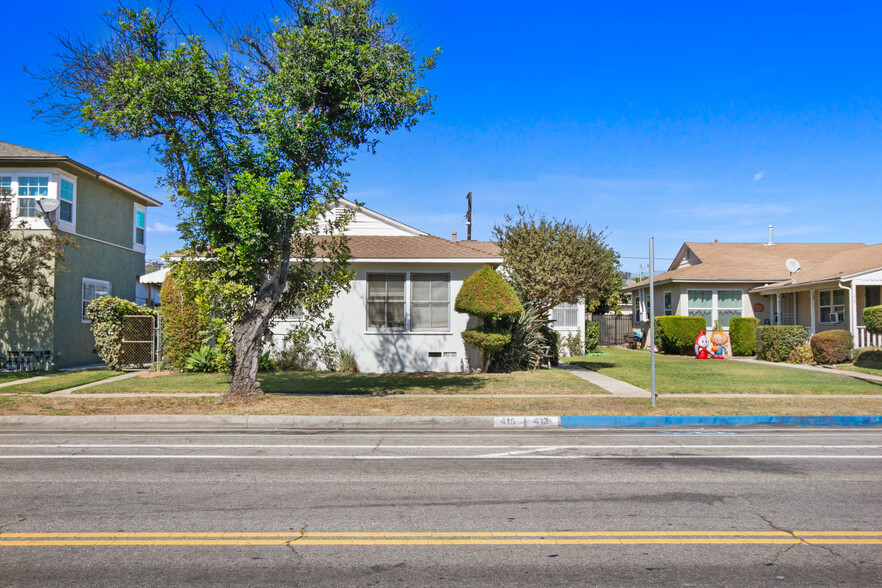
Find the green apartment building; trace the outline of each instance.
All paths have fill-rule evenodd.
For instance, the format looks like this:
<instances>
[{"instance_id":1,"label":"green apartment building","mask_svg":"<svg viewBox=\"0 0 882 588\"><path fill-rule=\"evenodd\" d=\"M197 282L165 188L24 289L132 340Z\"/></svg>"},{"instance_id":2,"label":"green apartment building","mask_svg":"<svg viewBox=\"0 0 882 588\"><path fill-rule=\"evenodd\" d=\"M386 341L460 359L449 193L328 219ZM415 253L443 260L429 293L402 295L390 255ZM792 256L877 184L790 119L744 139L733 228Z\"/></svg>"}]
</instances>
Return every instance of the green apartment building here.
<instances>
[{"instance_id":1,"label":"green apartment building","mask_svg":"<svg viewBox=\"0 0 882 588\"><path fill-rule=\"evenodd\" d=\"M93 364L100 361L94 349L94 340L84 310L90 300L105 295L112 295L135 301L138 277L145 273L146 209L161 203L68 157L0 141L0 188L6 193L5 204L11 206L14 223L23 220L28 231L48 231L51 224L74 239L76 247L67 247L62 265L66 269L53 275L55 296L51 299L34 295L20 308L6 308L0 300L0 359L27 354L39 365L46 365L50 356L56 368ZM55 210L48 213L41 211L54 206Z\"/></svg>"}]
</instances>

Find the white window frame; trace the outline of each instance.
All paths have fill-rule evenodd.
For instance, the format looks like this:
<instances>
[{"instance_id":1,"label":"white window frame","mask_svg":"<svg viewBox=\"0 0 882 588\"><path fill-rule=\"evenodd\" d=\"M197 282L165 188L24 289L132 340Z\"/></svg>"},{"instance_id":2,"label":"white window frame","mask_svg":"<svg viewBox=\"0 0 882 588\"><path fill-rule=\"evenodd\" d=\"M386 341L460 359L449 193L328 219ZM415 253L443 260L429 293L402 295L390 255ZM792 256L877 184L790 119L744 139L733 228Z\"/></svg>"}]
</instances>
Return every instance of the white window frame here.
<instances>
[{"instance_id":1,"label":"white window frame","mask_svg":"<svg viewBox=\"0 0 882 588\"><path fill-rule=\"evenodd\" d=\"M12 217L15 222L23 221L26 229L47 229L49 225L46 215L41 212L37 206L38 214L33 217L25 217L19 216L19 177L47 177L47 196L34 196L35 200L41 198L58 199L58 170L42 168L7 168L0 171L0 177L10 177L10 193L7 202L10 206Z\"/></svg>"},{"instance_id":2,"label":"white window frame","mask_svg":"<svg viewBox=\"0 0 882 588\"><path fill-rule=\"evenodd\" d=\"M134 205L132 221L132 227L133 249L144 254L146 251L146 207L136 203ZM144 243L141 244L137 243L137 229L142 228L144 232ZM140 212L144 215L144 227L137 227L137 213Z\"/></svg>"},{"instance_id":3,"label":"white window frame","mask_svg":"<svg viewBox=\"0 0 882 588\"><path fill-rule=\"evenodd\" d=\"M832 290L822 290L818 292L818 319L820 324L831 325L845 324L846 310L848 305L847 292L844 290L830 289ZM831 321L827 321L821 320L824 308L829 308L829 315L837 314L841 316L841 320ZM833 294L837 292L842 292L843 302L841 305L835 303ZM830 304L824 305L821 302L822 295L826 293L830 293ZM840 306L842 310L835 310Z\"/></svg>"},{"instance_id":4,"label":"white window frame","mask_svg":"<svg viewBox=\"0 0 882 588\"><path fill-rule=\"evenodd\" d=\"M550 310L550 319L554 321L553 328L556 329L563 329L567 330L578 329L579 325L579 303L561 303ZM573 317L572 325L565 321L560 321L555 315L561 315L565 316L569 315Z\"/></svg>"},{"instance_id":5,"label":"white window frame","mask_svg":"<svg viewBox=\"0 0 882 588\"><path fill-rule=\"evenodd\" d=\"M641 294L638 292L634 292L632 297L633 307L633 314L632 323L640 323L642 314L641 299Z\"/></svg>"},{"instance_id":6,"label":"white window frame","mask_svg":"<svg viewBox=\"0 0 882 588\"><path fill-rule=\"evenodd\" d=\"M409 277L407 272L369 272L365 274L365 293L364 297L365 305L365 310L366 328L368 332L388 333L392 332L396 333L407 332L408 328L408 287ZM386 276L403 276L403 296L402 305L403 325L400 327L376 326L371 324L369 307L371 301L369 297L370 287L370 277L379 275ZM387 298L386 304L390 304ZM388 318L388 310L385 317ZM385 318L383 322L387 322Z\"/></svg>"},{"instance_id":7,"label":"white window frame","mask_svg":"<svg viewBox=\"0 0 882 588\"><path fill-rule=\"evenodd\" d=\"M663 294L663 312L664 316L673 316L673 302L672 291L665 291Z\"/></svg>"},{"instance_id":8,"label":"white window frame","mask_svg":"<svg viewBox=\"0 0 882 588\"><path fill-rule=\"evenodd\" d=\"M88 285L106 287L107 291L106 296L112 295L112 289L111 282L103 280L88 278L82 278L81 297L81 314L82 312L81 321L83 323L91 323L91 320L85 315L85 305L95 299L103 296L97 296L96 298L92 298L87 301L85 297L85 286Z\"/></svg>"},{"instance_id":9,"label":"white window frame","mask_svg":"<svg viewBox=\"0 0 882 588\"><path fill-rule=\"evenodd\" d=\"M719 311L720 311L718 294L720 291L727 292L740 292L741 299L740 316L745 317L744 306L745 293L743 289L735 288L695 288L687 290L687 303L686 316L693 316L688 313L693 309L689 305L689 293L694 292L705 292L710 291L712 295L711 298L711 318L707 328L713 328L713 326L719 319ZM734 308L725 308L722 310L734 310ZM728 326L723 326L723 330L728 330Z\"/></svg>"},{"instance_id":10,"label":"white window frame","mask_svg":"<svg viewBox=\"0 0 882 588\"><path fill-rule=\"evenodd\" d=\"M421 332L421 333L432 332L449 332L451 323L451 301L450 290L451 274L448 272L407 272L405 278L405 288L409 293L409 302L407 306L408 312L405 317L405 325L408 331ZM415 303L413 291L414 279L414 275L446 276L447 292L446 309L446 325L443 327L422 327L418 328L413 325L413 308ZM430 300L430 305L437 303L433 300ZM419 301L419 303L424 303L427 301Z\"/></svg>"},{"instance_id":11,"label":"white window frame","mask_svg":"<svg viewBox=\"0 0 882 588\"><path fill-rule=\"evenodd\" d=\"M75 229L76 225L76 221L77 185L76 177L65 174L60 174L57 186L57 199L60 203L56 213L56 223L63 228ZM73 186L73 198L70 202L71 206L71 221L61 219L61 213L62 203L67 201L62 199L62 181L70 182Z\"/></svg>"}]
</instances>

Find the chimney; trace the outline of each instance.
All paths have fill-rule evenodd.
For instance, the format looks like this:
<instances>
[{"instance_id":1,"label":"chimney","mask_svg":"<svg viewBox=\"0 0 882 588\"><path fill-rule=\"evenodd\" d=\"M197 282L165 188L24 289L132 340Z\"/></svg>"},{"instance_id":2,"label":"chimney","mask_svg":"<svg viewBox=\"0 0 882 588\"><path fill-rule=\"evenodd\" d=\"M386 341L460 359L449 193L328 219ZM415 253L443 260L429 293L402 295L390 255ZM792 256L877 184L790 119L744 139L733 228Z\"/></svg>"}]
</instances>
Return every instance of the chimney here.
<instances>
[{"instance_id":1,"label":"chimney","mask_svg":"<svg viewBox=\"0 0 882 588\"><path fill-rule=\"evenodd\" d=\"M773 241L773 225L768 226L769 230L769 234L767 246L774 246L775 244Z\"/></svg>"},{"instance_id":2,"label":"chimney","mask_svg":"<svg viewBox=\"0 0 882 588\"><path fill-rule=\"evenodd\" d=\"M720 240L716 239L715 238L714 243L719 243L719 241Z\"/></svg>"},{"instance_id":3,"label":"chimney","mask_svg":"<svg viewBox=\"0 0 882 588\"><path fill-rule=\"evenodd\" d=\"M452 240L455 244L457 241L457 232L452 232Z\"/></svg>"}]
</instances>

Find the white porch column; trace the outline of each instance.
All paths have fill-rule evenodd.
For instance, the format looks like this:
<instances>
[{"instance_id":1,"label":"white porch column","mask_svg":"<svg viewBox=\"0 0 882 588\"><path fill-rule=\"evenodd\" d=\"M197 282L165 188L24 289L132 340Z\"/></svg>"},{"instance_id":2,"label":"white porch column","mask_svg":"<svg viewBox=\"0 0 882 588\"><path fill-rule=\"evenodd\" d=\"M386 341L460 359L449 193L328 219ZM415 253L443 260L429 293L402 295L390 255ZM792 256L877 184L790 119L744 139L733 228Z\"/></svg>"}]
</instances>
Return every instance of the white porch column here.
<instances>
[{"instance_id":1,"label":"white porch column","mask_svg":"<svg viewBox=\"0 0 882 588\"><path fill-rule=\"evenodd\" d=\"M781 319L782 299L782 295L780 292L776 294L776 300L777 314L775 318L775 324L779 325L782 324Z\"/></svg>"},{"instance_id":2,"label":"white porch column","mask_svg":"<svg viewBox=\"0 0 882 588\"><path fill-rule=\"evenodd\" d=\"M816 334L816 295L815 297L816 292L813 288L810 292L810 306L811 318L810 322L811 330L811 335Z\"/></svg>"},{"instance_id":3,"label":"white porch column","mask_svg":"<svg viewBox=\"0 0 882 588\"><path fill-rule=\"evenodd\" d=\"M857 315L856 292L856 286L854 280L852 280L849 292L849 320L850 330L855 343L856 345L858 340L857 325Z\"/></svg>"}]
</instances>

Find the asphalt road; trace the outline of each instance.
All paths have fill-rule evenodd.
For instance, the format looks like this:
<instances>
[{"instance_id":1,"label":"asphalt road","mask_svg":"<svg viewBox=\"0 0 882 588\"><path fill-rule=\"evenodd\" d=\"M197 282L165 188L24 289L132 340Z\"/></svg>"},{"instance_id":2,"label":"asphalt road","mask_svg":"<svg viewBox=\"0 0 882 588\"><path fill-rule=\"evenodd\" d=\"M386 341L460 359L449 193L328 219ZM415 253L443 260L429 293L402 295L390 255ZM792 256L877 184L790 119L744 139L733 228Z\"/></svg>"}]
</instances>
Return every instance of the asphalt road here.
<instances>
[{"instance_id":1,"label":"asphalt road","mask_svg":"<svg viewBox=\"0 0 882 588\"><path fill-rule=\"evenodd\" d=\"M563 431L528 432L212 433L0 433L0 586L151 586L160 585L499 586L684 585L709 586L869 586L882 584L882 430L701 431Z\"/></svg>"}]
</instances>

